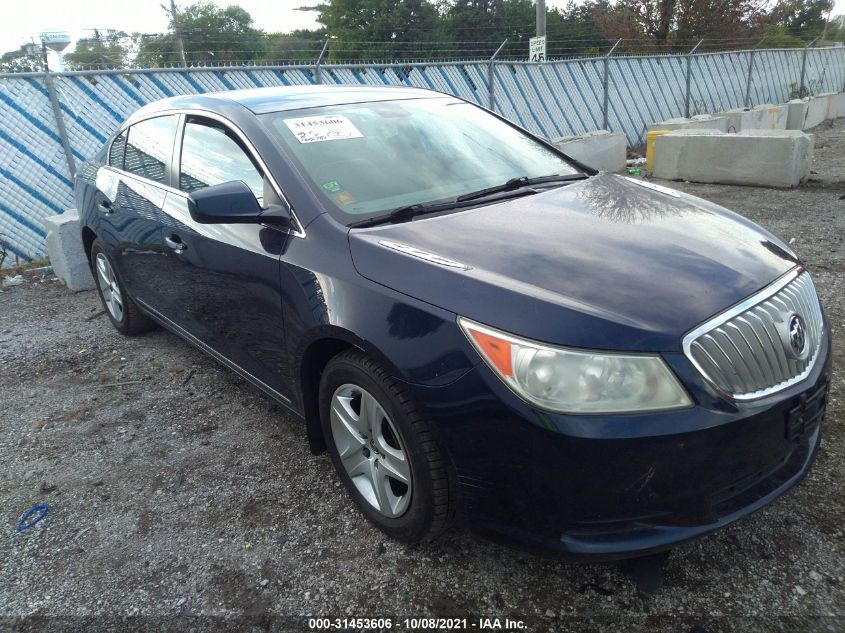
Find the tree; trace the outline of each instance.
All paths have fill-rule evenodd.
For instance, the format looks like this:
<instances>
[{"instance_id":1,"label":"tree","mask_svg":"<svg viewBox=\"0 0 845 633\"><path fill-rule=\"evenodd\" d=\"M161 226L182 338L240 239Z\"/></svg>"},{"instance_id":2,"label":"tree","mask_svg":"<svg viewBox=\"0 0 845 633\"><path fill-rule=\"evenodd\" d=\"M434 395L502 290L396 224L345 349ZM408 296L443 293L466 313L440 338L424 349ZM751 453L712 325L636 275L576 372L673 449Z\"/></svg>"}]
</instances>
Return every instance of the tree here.
<instances>
[{"instance_id":1,"label":"tree","mask_svg":"<svg viewBox=\"0 0 845 633\"><path fill-rule=\"evenodd\" d=\"M502 41L509 36L519 36L519 29L533 21L533 3L529 0L521 3L516 0L510 8L510 21L506 17L505 0L448 0L440 7L443 13L444 33L447 38L454 42L487 41L493 43Z\"/></svg>"},{"instance_id":2,"label":"tree","mask_svg":"<svg viewBox=\"0 0 845 633\"><path fill-rule=\"evenodd\" d=\"M507 37L508 43L501 53L503 57L526 58L528 53L528 39L535 35L535 20L536 14L534 0L454 0L441 7L445 33L455 42L454 47L460 48L458 44L482 40L487 43L488 50L478 49L479 56L489 55ZM595 20L591 8L587 5L579 5L570 0L566 7L547 10L546 22L547 54L549 58L596 54L608 44L601 27Z\"/></svg>"},{"instance_id":3,"label":"tree","mask_svg":"<svg viewBox=\"0 0 845 633\"><path fill-rule=\"evenodd\" d=\"M6 72L10 73L19 72L33 72L43 70L43 64L41 51L39 46L35 44L24 44L17 50L6 52L0 56L0 72Z\"/></svg>"},{"instance_id":4,"label":"tree","mask_svg":"<svg viewBox=\"0 0 845 633\"><path fill-rule=\"evenodd\" d=\"M198 2L179 11L178 19L183 38L187 62L191 64L206 65L210 63L236 63L253 61L264 52L264 33L253 27L253 20L248 12L237 6L229 6L222 9L209 2ZM181 61L175 34L171 33L157 35L139 35L138 64L152 67L174 65ZM170 24L171 32L175 26L171 16Z\"/></svg>"},{"instance_id":5,"label":"tree","mask_svg":"<svg viewBox=\"0 0 845 633\"><path fill-rule=\"evenodd\" d=\"M701 38L722 39L742 38L759 34L761 25L768 21L764 11L764 4L758 0L678 0L677 23L675 38L682 43L690 43Z\"/></svg>"},{"instance_id":6,"label":"tree","mask_svg":"<svg viewBox=\"0 0 845 633\"><path fill-rule=\"evenodd\" d=\"M828 31L826 35L826 40L830 42L841 42L845 45L845 15L836 15L828 22Z\"/></svg>"},{"instance_id":7,"label":"tree","mask_svg":"<svg viewBox=\"0 0 845 633\"><path fill-rule=\"evenodd\" d=\"M339 40L339 46L332 47L329 58L336 61L342 58L385 59L408 57L424 57L431 47L425 45L436 41L440 31L436 7L425 0L331 0L317 6L318 15L317 19L325 28L326 34Z\"/></svg>"},{"instance_id":8,"label":"tree","mask_svg":"<svg viewBox=\"0 0 845 633\"><path fill-rule=\"evenodd\" d=\"M562 56L595 55L609 48L610 44L604 34L601 25L596 21L594 7L588 4L577 4L570 0L564 9L552 9L547 16L548 57Z\"/></svg>"},{"instance_id":9,"label":"tree","mask_svg":"<svg viewBox=\"0 0 845 633\"><path fill-rule=\"evenodd\" d=\"M621 0L615 5L595 5L594 12L596 18L602 25L605 35L609 40L642 38L647 42L651 42L660 50L672 50L664 45L675 44L683 50L693 41L706 38L713 39L743 38L753 34L760 34L762 27L770 20L765 11L767 0Z\"/></svg>"},{"instance_id":10,"label":"tree","mask_svg":"<svg viewBox=\"0 0 845 633\"><path fill-rule=\"evenodd\" d=\"M312 62L318 55L327 37L325 31L321 30L297 30L290 33L274 33L266 36L262 52L255 62L261 64L276 64L281 62L308 61Z\"/></svg>"},{"instance_id":11,"label":"tree","mask_svg":"<svg viewBox=\"0 0 845 633\"><path fill-rule=\"evenodd\" d=\"M620 3L612 4L607 0L596 2L584 6L591 12L593 19L601 28L603 34L608 41L624 40L626 42L621 45L621 51L629 48L628 43L634 40L640 40L646 37L643 27L632 15L631 11Z\"/></svg>"},{"instance_id":12,"label":"tree","mask_svg":"<svg viewBox=\"0 0 845 633\"><path fill-rule=\"evenodd\" d=\"M78 40L74 51L64 56L64 61L68 69L99 68L119 68L125 66L127 62L128 52L121 43L121 39L126 38L126 33L112 30L106 31L104 35L99 30L95 30L93 37Z\"/></svg>"},{"instance_id":13,"label":"tree","mask_svg":"<svg viewBox=\"0 0 845 633\"><path fill-rule=\"evenodd\" d=\"M633 22L639 25L644 34L658 42L668 41L679 0L623 0L620 4L630 17Z\"/></svg>"},{"instance_id":14,"label":"tree","mask_svg":"<svg viewBox=\"0 0 845 633\"><path fill-rule=\"evenodd\" d=\"M786 28L779 26L770 26L765 32L763 40L766 48L802 48L806 46L805 41L794 35L789 34Z\"/></svg>"},{"instance_id":15,"label":"tree","mask_svg":"<svg viewBox=\"0 0 845 633\"><path fill-rule=\"evenodd\" d=\"M833 7L833 0L780 0L773 9L771 14L773 25L782 28L785 33L802 39L806 41L810 41L820 36L823 32L826 19Z\"/></svg>"}]
</instances>

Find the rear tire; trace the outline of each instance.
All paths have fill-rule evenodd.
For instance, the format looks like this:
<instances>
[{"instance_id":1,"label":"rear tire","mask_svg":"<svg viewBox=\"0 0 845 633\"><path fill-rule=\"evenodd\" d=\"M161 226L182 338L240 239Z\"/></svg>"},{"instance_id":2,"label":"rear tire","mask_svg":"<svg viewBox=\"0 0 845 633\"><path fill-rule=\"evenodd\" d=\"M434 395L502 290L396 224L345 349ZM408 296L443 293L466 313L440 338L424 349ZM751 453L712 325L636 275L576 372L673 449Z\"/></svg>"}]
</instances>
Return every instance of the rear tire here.
<instances>
[{"instance_id":1,"label":"rear tire","mask_svg":"<svg viewBox=\"0 0 845 633\"><path fill-rule=\"evenodd\" d=\"M348 492L364 516L392 538L407 543L435 540L449 525L453 515L453 500L444 458L432 435L429 422L402 385L392 378L371 359L356 349L338 354L324 369L320 385L319 399L322 428L328 450L336 469Z\"/></svg>"},{"instance_id":2,"label":"rear tire","mask_svg":"<svg viewBox=\"0 0 845 633\"><path fill-rule=\"evenodd\" d=\"M155 323L148 317L144 315L129 295L123 283L117 275L112 259L108 254L102 241L98 238L93 242L90 253L90 263L102 304L107 315L115 328L124 335L133 336L147 331L155 327Z\"/></svg>"}]
</instances>

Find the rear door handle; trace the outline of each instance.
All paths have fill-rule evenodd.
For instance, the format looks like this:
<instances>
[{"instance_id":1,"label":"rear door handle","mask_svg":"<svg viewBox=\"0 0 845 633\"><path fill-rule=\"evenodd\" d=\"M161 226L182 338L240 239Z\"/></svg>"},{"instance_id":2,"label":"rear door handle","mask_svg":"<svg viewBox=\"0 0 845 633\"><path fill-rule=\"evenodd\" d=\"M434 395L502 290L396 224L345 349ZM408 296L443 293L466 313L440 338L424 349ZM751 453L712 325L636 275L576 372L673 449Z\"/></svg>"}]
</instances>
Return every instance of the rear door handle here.
<instances>
[{"instance_id":1,"label":"rear door handle","mask_svg":"<svg viewBox=\"0 0 845 633\"><path fill-rule=\"evenodd\" d=\"M185 251L187 247L183 241L176 235L172 235L164 238L165 244L175 252L178 254L180 254Z\"/></svg>"},{"instance_id":2,"label":"rear door handle","mask_svg":"<svg viewBox=\"0 0 845 633\"><path fill-rule=\"evenodd\" d=\"M114 211L111 201L106 200L99 202L98 207L99 211L104 215L111 215Z\"/></svg>"}]
</instances>

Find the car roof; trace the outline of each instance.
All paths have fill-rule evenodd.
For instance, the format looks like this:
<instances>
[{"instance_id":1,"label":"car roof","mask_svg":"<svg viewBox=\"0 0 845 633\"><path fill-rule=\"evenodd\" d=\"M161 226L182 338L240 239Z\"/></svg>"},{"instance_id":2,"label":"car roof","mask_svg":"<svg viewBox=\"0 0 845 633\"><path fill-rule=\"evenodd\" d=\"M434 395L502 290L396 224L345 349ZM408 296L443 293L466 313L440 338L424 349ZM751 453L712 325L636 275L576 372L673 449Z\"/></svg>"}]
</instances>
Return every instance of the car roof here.
<instances>
[{"instance_id":1,"label":"car roof","mask_svg":"<svg viewBox=\"0 0 845 633\"><path fill-rule=\"evenodd\" d=\"M186 95L155 101L143 107L133 115L133 119L159 111L178 109L200 108L214 111L227 104L237 103L257 114L307 108L366 102L443 97L444 94L429 90L400 86L387 86L311 85L309 86L284 86L236 90L198 95Z\"/></svg>"}]
</instances>

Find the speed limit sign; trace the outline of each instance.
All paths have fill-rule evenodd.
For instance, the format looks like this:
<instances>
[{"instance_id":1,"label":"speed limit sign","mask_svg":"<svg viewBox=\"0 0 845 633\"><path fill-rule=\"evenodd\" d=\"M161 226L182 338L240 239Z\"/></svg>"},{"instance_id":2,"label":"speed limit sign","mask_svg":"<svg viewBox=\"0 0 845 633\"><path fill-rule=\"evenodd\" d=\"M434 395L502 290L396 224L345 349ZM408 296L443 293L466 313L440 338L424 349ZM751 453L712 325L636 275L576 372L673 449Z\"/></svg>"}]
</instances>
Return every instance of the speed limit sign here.
<instances>
[{"instance_id":1,"label":"speed limit sign","mask_svg":"<svg viewBox=\"0 0 845 633\"><path fill-rule=\"evenodd\" d=\"M544 36L534 37L529 39L529 58L531 62L542 62L546 60L546 37Z\"/></svg>"}]
</instances>

